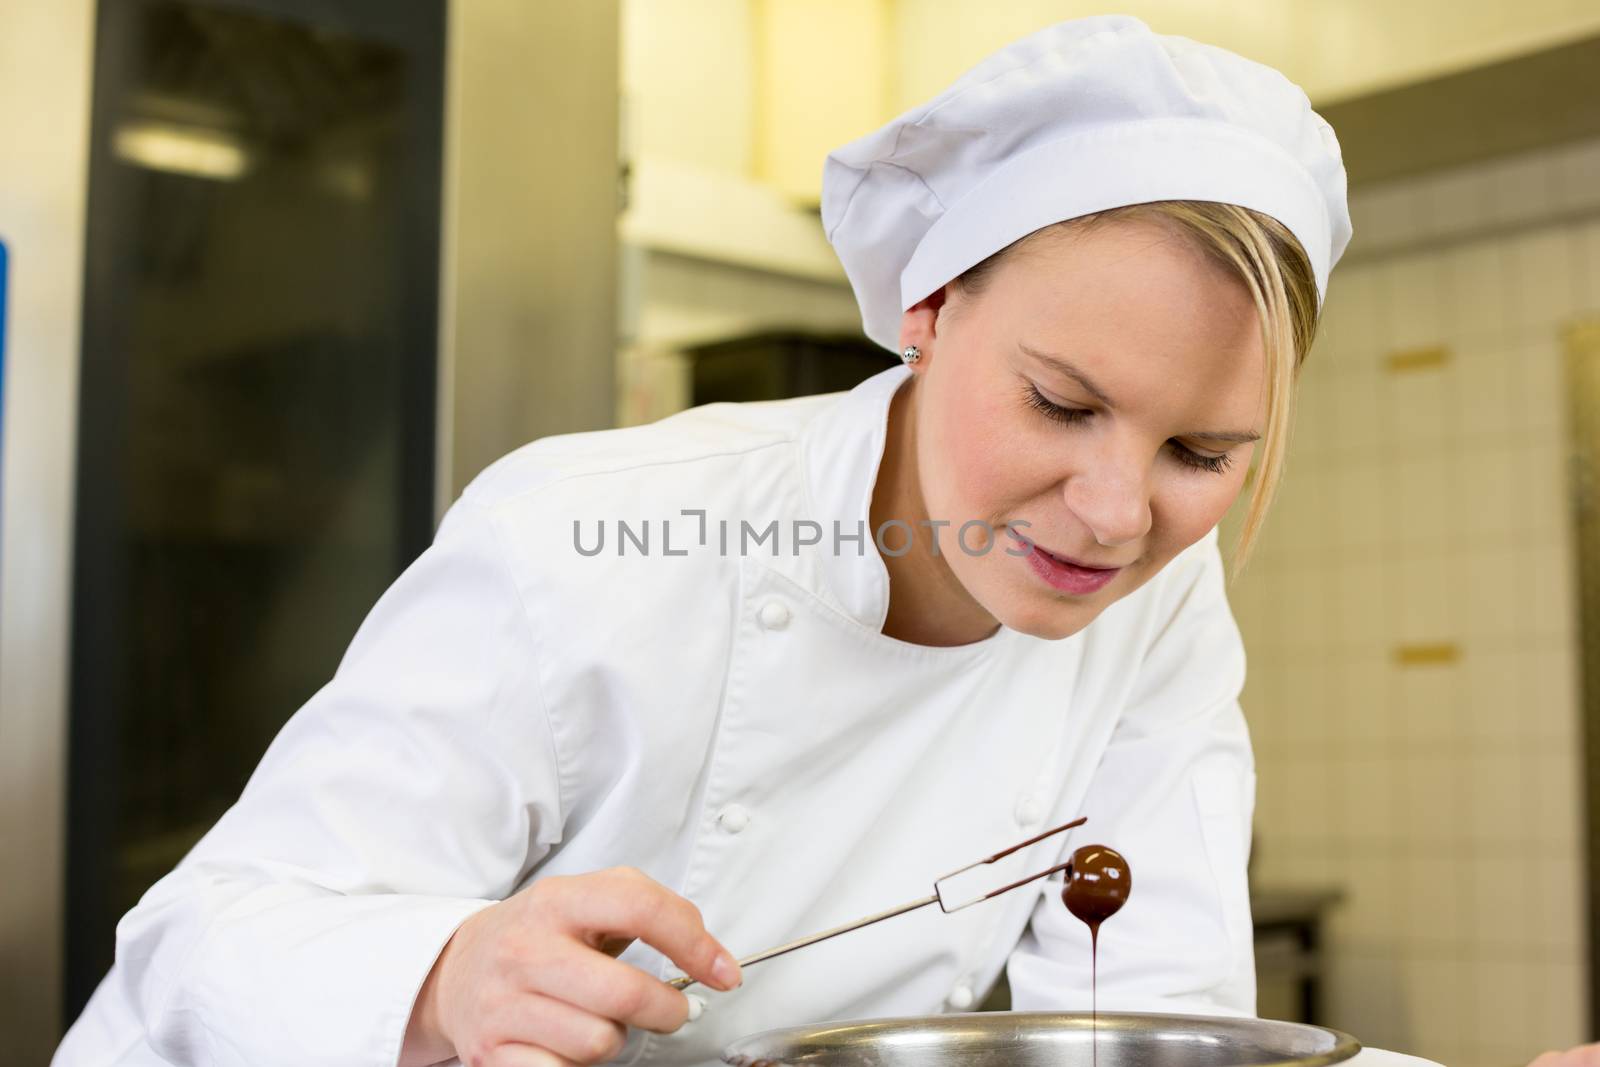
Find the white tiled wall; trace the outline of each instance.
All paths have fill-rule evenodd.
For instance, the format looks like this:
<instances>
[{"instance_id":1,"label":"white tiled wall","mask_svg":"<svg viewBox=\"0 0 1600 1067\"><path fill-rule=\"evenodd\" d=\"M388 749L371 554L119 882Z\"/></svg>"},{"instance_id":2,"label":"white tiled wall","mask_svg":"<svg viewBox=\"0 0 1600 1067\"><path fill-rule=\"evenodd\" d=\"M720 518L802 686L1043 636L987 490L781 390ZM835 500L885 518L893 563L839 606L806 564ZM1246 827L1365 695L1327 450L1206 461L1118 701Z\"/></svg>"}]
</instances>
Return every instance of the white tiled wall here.
<instances>
[{"instance_id":1,"label":"white tiled wall","mask_svg":"<svg viewBox=\"0 0 1600 1067\"><path fill-rule=\"evenodd\" d=\"M1245 701L1258 752L1257 880L1343 885L1348 897L1333 922L1331 1021L1373 1045L1409 1050L1455 1067L1523 1066L1538 1051L1595 1037L1587 1032L1587 965L1575 573L1566 491L1562 327L1578 317L1600 314L1600 141L1364 189L1351 199L1357 240L1334 274L1322 336L1304 371L1290 469L1256 557L1231 590L1250 656ZM1433 346L1447 349L1443 365L1397 373L1387 368L1391 352ZM1400 665L1397 646L1447 644L1460 651L1454 663Z\"/></svg>"}]
</instances>

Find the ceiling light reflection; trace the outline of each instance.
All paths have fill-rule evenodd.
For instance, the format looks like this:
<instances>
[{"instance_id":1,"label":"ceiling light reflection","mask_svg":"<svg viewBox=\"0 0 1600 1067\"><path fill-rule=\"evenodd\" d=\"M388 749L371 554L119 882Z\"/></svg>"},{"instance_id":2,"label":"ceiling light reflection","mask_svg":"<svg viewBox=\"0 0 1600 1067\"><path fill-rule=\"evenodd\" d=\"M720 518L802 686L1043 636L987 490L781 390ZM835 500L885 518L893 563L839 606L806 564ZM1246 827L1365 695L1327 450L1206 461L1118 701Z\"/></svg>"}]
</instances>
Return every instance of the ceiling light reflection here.
<instances>
[{"instance_id":1,"label":"ceiling light reflection","mask_svg":"<svg viewBox=\"0 0 1600 1067\"><path fill-rule=\"evenodd\" d=\"M234 136L214 130L162 123L138 122L124 124L115 131L113 145L116 156L126 162L153 170L215 180L235 180L247 173L251 162L250 154Z\"/></svg>"}]
</instances>

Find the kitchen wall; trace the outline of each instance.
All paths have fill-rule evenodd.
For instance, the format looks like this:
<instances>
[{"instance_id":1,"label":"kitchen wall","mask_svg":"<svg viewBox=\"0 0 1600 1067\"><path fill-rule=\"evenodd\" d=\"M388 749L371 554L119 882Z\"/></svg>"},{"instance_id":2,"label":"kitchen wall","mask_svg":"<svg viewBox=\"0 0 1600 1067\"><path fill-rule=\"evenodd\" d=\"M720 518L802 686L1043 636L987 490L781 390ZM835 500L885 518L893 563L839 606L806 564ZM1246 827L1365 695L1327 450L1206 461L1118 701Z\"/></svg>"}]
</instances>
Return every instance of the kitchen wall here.
<instances>
[{"instance_id":1,"label":"kitchen wall","mask_svg":"<svg viewBox=\"0 0 1600 1067\"><path fill-rule=\"evenodd\" d=\"M1333 921L1331 1020L1377 1046L1406 1049L1456 1067L1523 1065L1537 1052L1595 1036L1587 1033L1586 924L1574 559L1565 476L1563 328L1600 311L1600 140L1358 190L1351 199L1357 239L1333 277L1322 335L1304 371L1289 472L1255 559L1233 585L1232 597L1250 656L1244 703L1258 750L1257 876L1261 882L1342 885L1349 895Z\"/></svg>"},{"instance_id":2,"label":"kitchen wall","mask_svg":"<svg viewBox=\"0 0 1600 1067\"><path fill-rule=\"evenodd\" d=\"M1600 8L1588 0L1532 0L1523 4L1496 0L1338 0L1237 0L1224 4L1202 4L1187 0L1136 0L1112 6L1090 0L1011 0L1002 6L977 0L893 0L896 50L901 57L891 99L903 109L940 90L960 72L1011 40L1059 20L1116 11L1138 16L1160 32L1185 36L1227 48L1282 70L1319 105L1469 68L1600 32Z\"/></svg>"},{"instance_id":3,"label":"kitchen wall","mask_svg":"<svg viewBox=\"0 0 1600 1067\"><path fill-rule=\"evenodd\" d=\"M573 4L528 4L521 0L455 0L449 7L441 331L437 501L440 513L484 466L531 437L604 426L613 413L616 373L601 355L616 348L615 319L619 250L608 239L619 207L616 181L621 51L619 0Z\"/></svg>"},{"instance_id":4,"label":"kitchen wall","mask_svg":"<svg viewBox=\"0 0 1600 1067\"><path fill-rule=\"evenodd\" d=\"M973 65L1006 43L1060 20L1105 12L1107 5L1080 0L863 0L623 0L623 85L635 151L761 182L805 204L817 201L825 153L937 94ZM1275 66L1305 88L1318 106L1600 33L1600 6L1589 0L1408 0L1403 5L1387 0L1235 0L1226 4L1200 4L1190 0L1132 0L1112 8L1144 19L1160 32L1192 36Z\"/></svg>"},{"instance_id":5,"label":"kitchen wall","mask_svg":"<svg viewBox=\"0 0 1600 1067\"><path fill-rule=\"evenodd\" d=\"M74 445L77 427L79 317L81 312L94 3L79 0L42 5L23 0L0 0L0 138L10 164L0 185L0 235L10 255L0 450L0 780L0 910L0 1031L7 1035L7 1055L22 1063L44 1063L54 1045L59 1008L65 805L60 773L65 750Z\"/></svg>"},{"instance_id":6,"label":"kitchen wall","mask_svg":"<svg viewBox=\"0 0 1600 1067\"><path fill-rule=\"evenodd\" d=\"M893 37L894 0L623 0L622 89L629 116L631 146L641 157L674 159L698 169L749 178L804 202L819 198L822 161L828 150L877 126L893 115L891 89L899 61ZM958 35L960 25L951 23L947 32Z\"/></svg>"},{"instance_id":7,"label":"kitchen wall","mask_svg":"<svg viewBox=\"0 0 1600 1067\"><path fill-rule=\"evenodd\" d=\"M842 334L860 331L860 313L847 282L771 270L637 244L624 244L620 335L625 340L619 361L618 426L646 423L691 406L693 368L686 347L773 330L799 330L822 334Z\"/></svg>"},{"instance_id":8,"label":"kitchen wall","mask_svg":"<svg viewBox=\"0 0 1600 1067\"><path fill-rule=\"evenodd\" d=\"M689 406L691 369L684 347L775 328L847 333L859 329L860 317L847 281L806 198L814 199L825 149L813 153L814 128L865 132L885 115L888 74L870 56L886 52L887 2L854 0L705 0L692 5L651 0L623 0L621 53L622 133L626 206L618 225L621 244L616 417L619 426L648 422Z\"/></svg>"}]
</instances>

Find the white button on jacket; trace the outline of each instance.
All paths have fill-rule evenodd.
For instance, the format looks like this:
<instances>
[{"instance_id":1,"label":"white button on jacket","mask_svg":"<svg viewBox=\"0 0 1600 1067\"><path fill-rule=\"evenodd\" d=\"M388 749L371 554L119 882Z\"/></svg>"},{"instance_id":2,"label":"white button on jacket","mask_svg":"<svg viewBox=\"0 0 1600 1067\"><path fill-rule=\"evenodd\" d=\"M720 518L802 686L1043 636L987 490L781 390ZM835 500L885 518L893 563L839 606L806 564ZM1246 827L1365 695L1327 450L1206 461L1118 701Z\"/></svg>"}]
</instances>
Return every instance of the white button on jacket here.
<instances>
[{"instance_id":1,"label":"white button on jacket","mask_svg":"<svg viewBox=\"0 0 1600 1067\"><path fill-rule=\"evenodd\" d=\"M741 832L748 826L750 819L748 811L740 805L730 804L723 808L718 817L718 822L722 829L731 834L737 834Z\"/></svg>"},{"instance_id":2,"label":"white button on jacket","mask_svg":"<svg viewBox=\"0 0 1600 1067\"><path fill-rule=\"evenodd\" d=\"M1086 828L1009 856L1010 872L1044 869L1076 845L1098 840L1123 850L1135 871L1131 902L1101 932L1099 1007L1248 1013L1255 992L1245 868L1253 793L1253 763L1238 701L1245 655L1226 600L1215 530L1074 637L1052 643L1007 630L965 647L920 647L883 635L889 581L866 524L890 398L909 372L895 366L846 394L757 405L710 405L643 427L542 439L492 465L450 510L432 547L379 599L330 681L284 727L233 808L118 926L117 963L57 1054L59 1067L180 1064L388 1067L395 1063L414 995L444 942L466 916L538 879L630 863L696 902L712 932L737 954L751 953L929 893L932 878L1018 841L1017 783L1034 783L1041 822L1088 815ZM986 989L1006 965L1018 1008L1089 1008L1088 932L1060 904L1059 883L1029 888L949 916L928 908L750 968L739 991L708 995L705 1016L673 1036L633 1034L618 1063L705 1065L732 1039L765 1029L839 1018L938 1013L956 984ZM608 529L601 552L585 554L618 518L655 524L649 555ZM677 973L654 951L636 942L621 958L658 975ZM781 536L739 548L740 524ZM734 833L733 804L760 815Z\"/></svg>"},{"instance_id":3,"label":"white button on jacket","mask_svg":"<svg viewBox=\"0 0 1600 1067\"><path fill-rule=\"evenodd\" d=\"M1041 821L1042 813L1042 805L1030 794L1026 794L1018 800L1015 811L1015 817L1018 824L1025 829L1038 825Z\"/></svg>"}]
</instances>

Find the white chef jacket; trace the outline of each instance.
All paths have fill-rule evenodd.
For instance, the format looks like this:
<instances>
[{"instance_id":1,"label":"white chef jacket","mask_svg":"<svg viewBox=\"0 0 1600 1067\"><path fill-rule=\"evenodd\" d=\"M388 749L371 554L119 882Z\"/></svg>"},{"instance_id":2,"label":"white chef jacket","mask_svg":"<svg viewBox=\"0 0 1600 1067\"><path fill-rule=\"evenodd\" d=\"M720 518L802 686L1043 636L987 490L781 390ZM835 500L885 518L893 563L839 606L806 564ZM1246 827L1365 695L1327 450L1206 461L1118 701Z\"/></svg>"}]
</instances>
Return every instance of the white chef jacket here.
<instances>
[{"instance_id":1,"label":"white chef jacket","mask_svg":"<svg viewBox=\"0 0 1600 1067\"><path fill-rule=\"evenodd\" d=\"M712 933L739 956L928 894L933 878L1082 813L1089 823L1003 860L1014 876L1044 869L1091 840L1121 849L1133 870L1131 900L1100 934L1100 1008L1250 1014L1255 993L1246 865L1254 791L1253 760L1239 702L1246 656L1226 599L1215 529L1075 636L1051 642L1007 630L963 647L923 647L883 635L889 577L867 527L890 399L910 373L897 365L844 394L693 409L648 426L543 438L491 465L450 509L433 544L376 603L332 679L283 727L233 809L118 925L116 963L56 1055L57 1067L172 1064L392 1067L416 992L450 933L470 914L540 878L632 864L698 904ZM751 968L730 994L696 988L704 1013L672 1036L634 1032L616 1062L643 1065L713 1064L730 1040L776 1026L971 1008L1007 966L1016 1008L1089 1008L1089 934L1063 907L1055 878L948 916L930 907ZM655 951L637 942L621 958L665 978L679 973ZM740 548L742 524L761 532L777 521L778 537ZM793 530L805 519L825 532L815 546Z\"/></svg>"}]
</instances>

